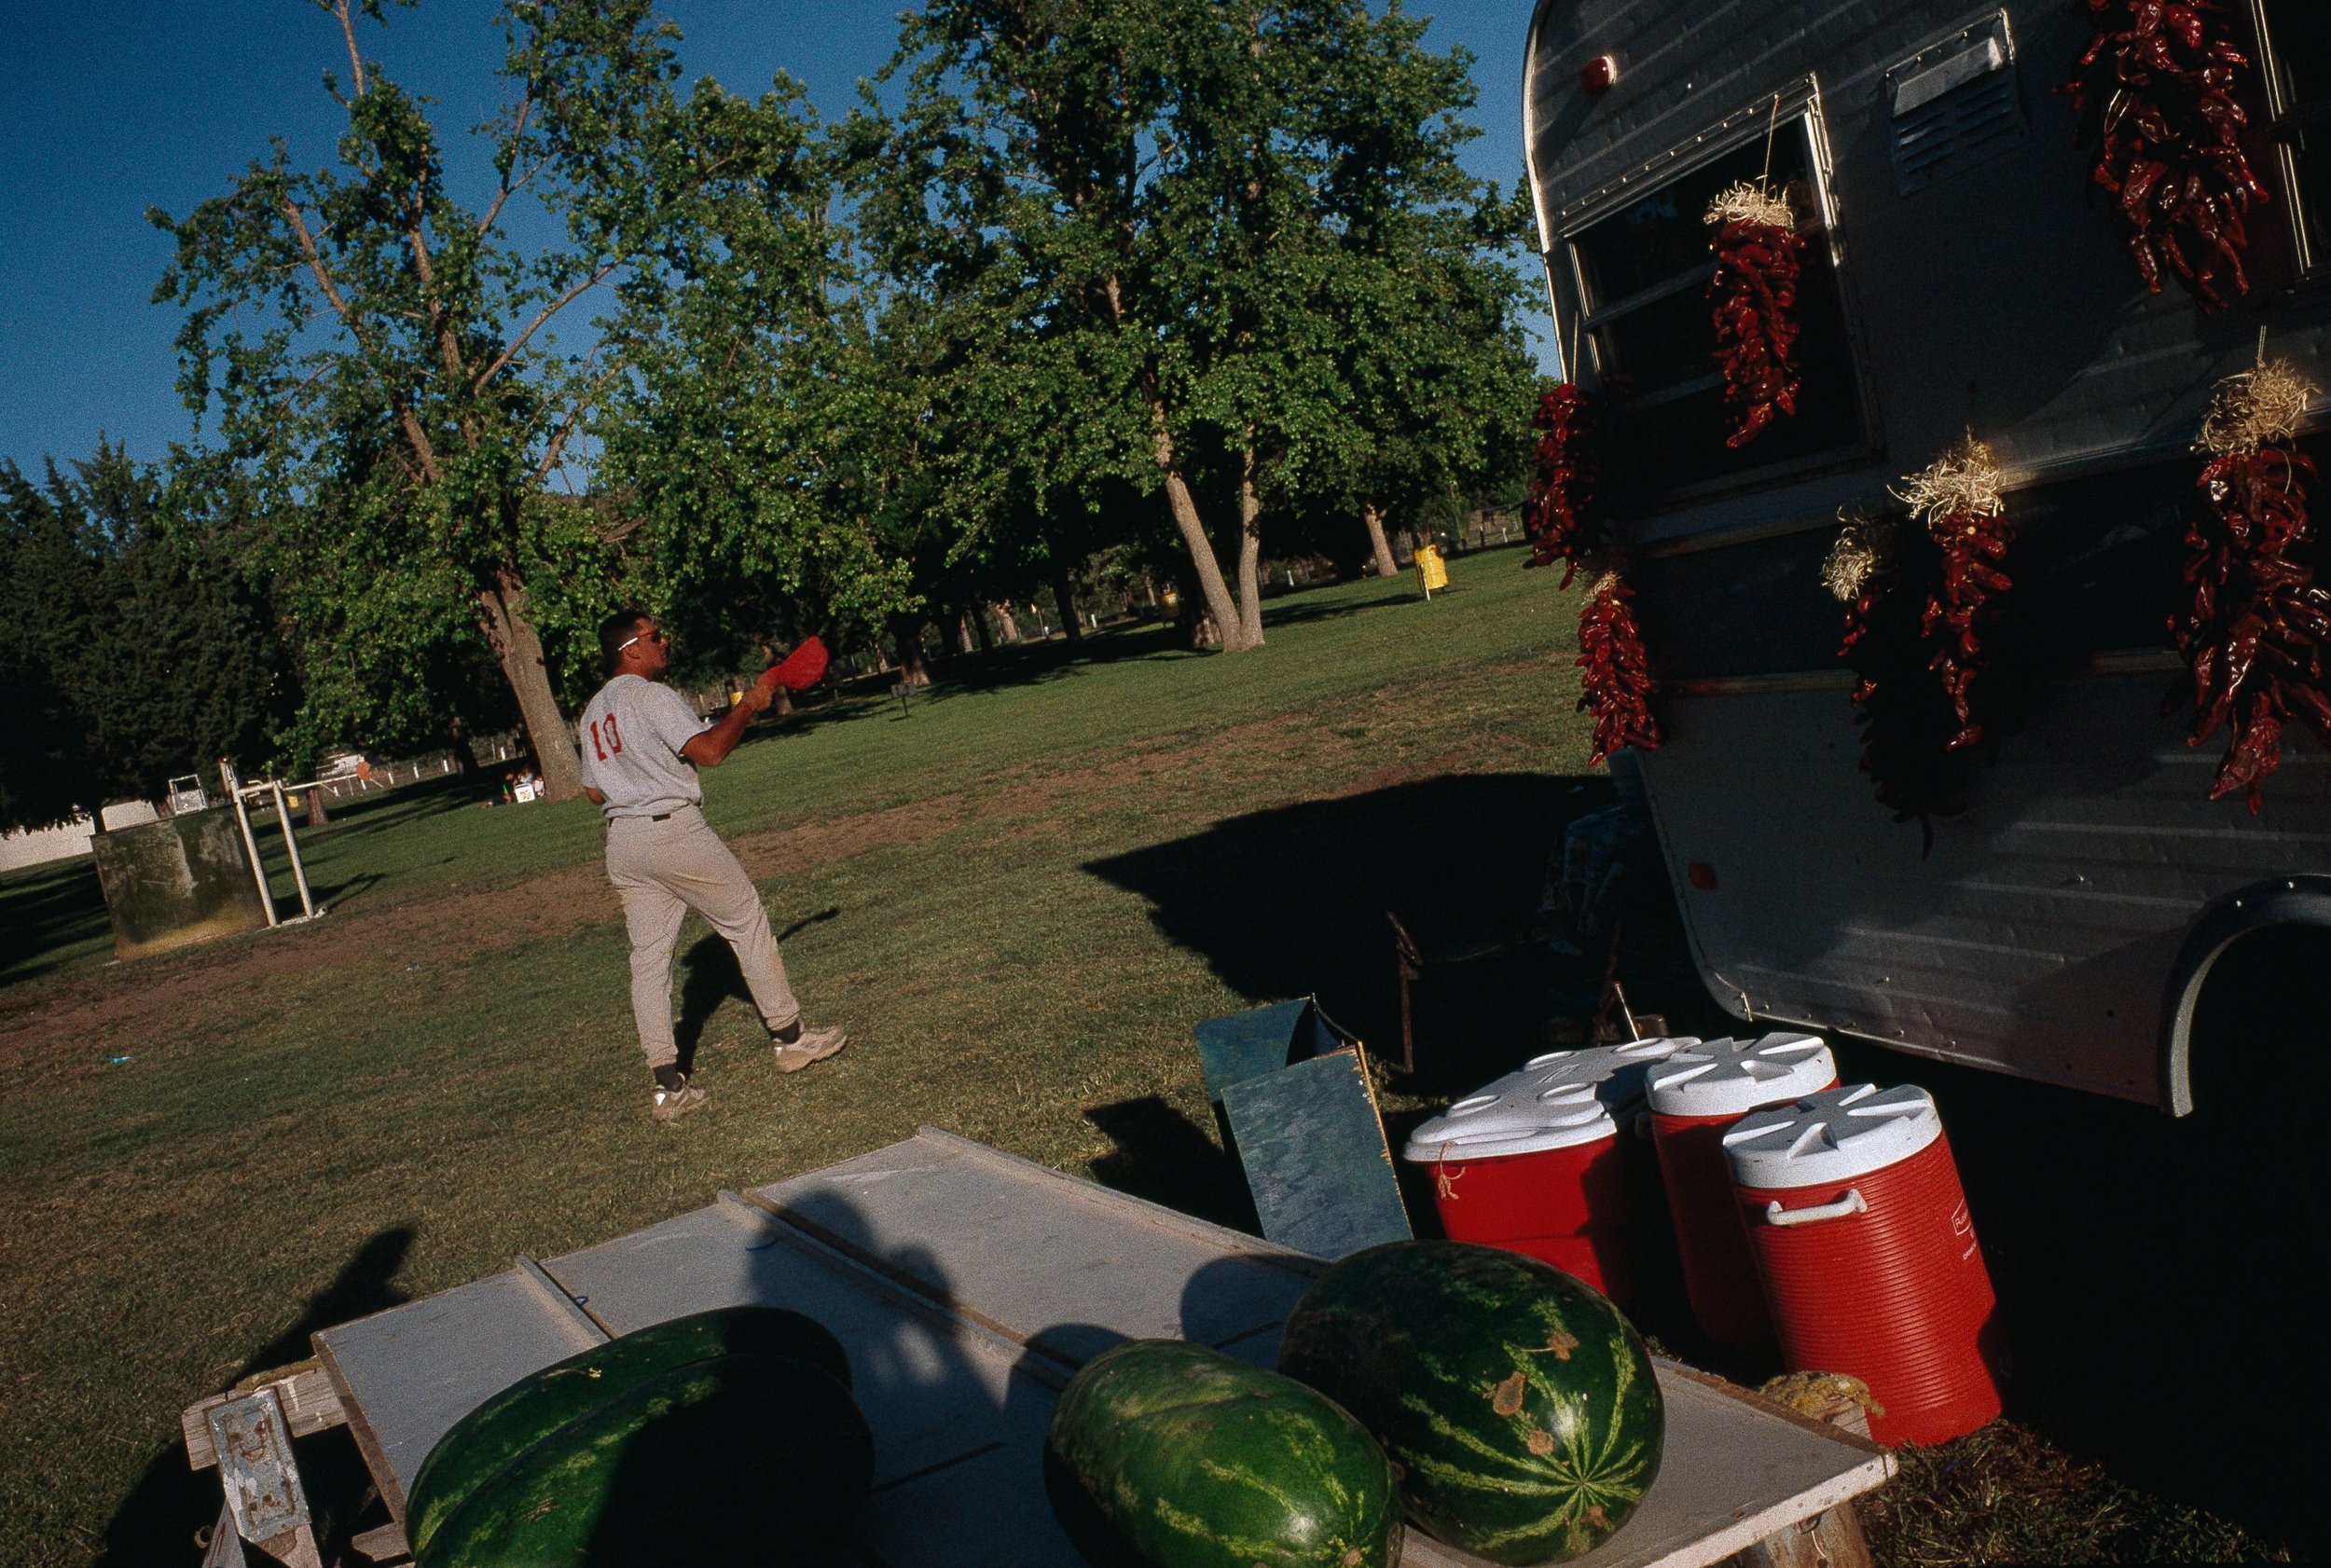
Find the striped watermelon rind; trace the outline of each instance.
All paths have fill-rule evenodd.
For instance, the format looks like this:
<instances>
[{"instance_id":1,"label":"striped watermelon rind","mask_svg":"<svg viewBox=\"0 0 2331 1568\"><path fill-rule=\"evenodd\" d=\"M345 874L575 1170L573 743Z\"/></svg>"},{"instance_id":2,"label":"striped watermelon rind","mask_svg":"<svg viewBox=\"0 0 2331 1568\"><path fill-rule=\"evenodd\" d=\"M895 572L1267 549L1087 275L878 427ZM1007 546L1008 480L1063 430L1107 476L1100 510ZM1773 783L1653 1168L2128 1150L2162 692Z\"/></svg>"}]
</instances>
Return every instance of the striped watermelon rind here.
<instances>
[{"instance_id":1,"label":"striped watermelon rind","mask_svg":"<svg viewBox=\"0 0 2331 1568\"><path fill-rule=\"evenodd\" d=\"M871 1435L848 1390L822 1368L791 1356L737 1355L689 1363L634 1382L546 1435L470 1490L416 1554L417 1568L580 1568L586 1564L670 1562L696 1568L759 1568L772 1562L814 1561L840 1540L865 1494L876 1463Z\"/></svg>"},{"instance_id":2,"label":"striped watermelon rind","mask_svg":"<svg viewBox=\"0 0 2331 1568\"><path fill-rule=\"evenodd\" d=\"M1403 1534L1395 1479L1385 1455L1359 1423L1311 1388L1205 1347L1179 1341L1139 1341L1115 1347L1090 1361L1063 1391L1046 1438L1044 1470L1048 1496L1071 1543L1097 1568L1394 1568Z\"/></svg>"},{"instance_id":3,"label":"striped watermelon rind","mask_svg":"<svg viewBox=\"0 0 2331 1568\"><path fill-rule=\"evenodd\" d=\"M1601 1293L1549 1264L1508 1251L1463 1243L1421 1241L1370 1247L1330 1267L1299 1302L1283 1334L1278 1368L1344 1406L1374 1435L1400 1473L1404 1506L1411 1520L1436 1537L1499 1564L1564 1562L1600 1547L1633 1515L1658 1474L1664 1435L1663 1405L1648 1354L1632 1326Z\"/></svg>"},{"instance_id":4,"label":"striped watermelon rind","mask_svg":"<svg viewBox=\"0 0 2331 1568\"><path fill-rule=\"evenodd\" d=\"M410 1489L404 1521L410 1548L417 1557L426 1550L436 1531L477 1488L538 1442L644 1381L682 1368L734 1355L783 1355L806 1360L835 1378L847 1389L852 1382L846 1352L832 1333L813 1318L784 1308L738 1305L667 1320L579 1353L522 1378L462 1417L431 1448Z\"/></svg>"}]
</instances>

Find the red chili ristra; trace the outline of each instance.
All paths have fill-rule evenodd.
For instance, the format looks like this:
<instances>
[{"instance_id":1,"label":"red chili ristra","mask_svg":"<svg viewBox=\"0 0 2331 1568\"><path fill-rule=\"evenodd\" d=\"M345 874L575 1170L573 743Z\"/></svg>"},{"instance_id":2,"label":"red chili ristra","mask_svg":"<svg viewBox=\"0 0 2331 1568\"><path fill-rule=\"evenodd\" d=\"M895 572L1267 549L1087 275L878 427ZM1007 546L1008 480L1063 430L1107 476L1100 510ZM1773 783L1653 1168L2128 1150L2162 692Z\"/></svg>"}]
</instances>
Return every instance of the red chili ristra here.
<instances>
[{"instance_id":1,"label":"red chili ristra","mask_svg":"<svg viewBox=\"0 0 2331 1568\"><path fill-rule=\"evenodd\" d=\"M2315 583L2313 567L2304 559L2310 534L2304 486L2318 475L2312 461L2283 447L2218 456L2204 468L2199 481L2200 498L2186 536L2188 557L2183 573L2193 601L2170 623L2176 648L2188 663L2188 674L2170 694L2165 712L2190 699L2196 707L2187 744L2205 745L2222 725L2230 728L2229 742L2210 792L2213 800L2241 791L2254 816L2260 809L2262 782L2279 768L2283 728L2294 717L2331 745L2331 701L2324 693L2331 671L2331 592Z\"/></svg>"},{"instance_id":2,"label":"red chili ristra","mask_svg":"<svg viewBox=\"0 0 2331 1568\"><path fill-rule=\"evenodd\" d=\"M2011 580L1998 568L2007 550L2012 532L2003 513L1982 514L1960 509L1934 521L1929 528L1940 556L1940 578L1921 612L1920 633L1930 648L1928 667L1938 678L1957 726L1945 743L1946 750L1957 750L1984 738L1984 723L1976 689L1990 668L1984 636L1998 612L1993 597L2012 587Z\"/></svg>"},{"instance_id":3,"label":"red chili ristra","mask_svg":"<svg viewBox=\"0 0 2331 1568\"><path fill-rule=\"evenodd\" d=\"M1734 420L1726 444L1735 449L1747 444L1782 415L1794 415L1800 383L1793 351L1800 329L1796 305L1803 240L1792 229L1735 217L1721 224L1716 241L1717 270L1709 285L1726 402Z\"/></svg>"},{"instance_id":4,"label":"red chili ristra","mask_svg":"<svg viewBox=\"0 0 2331 1568\"><path fill-rule=\"evenodd\" d=\"M1863 740L1859 769L1870 777L1876 798L1900 822L1917 819L1922 830L1922 860L1932 850L1934 817L1953 815L1965 805L1948 744L1957 722L1948 701L1927 672L1926 641L1922 632L1924 597L1894 571L1872 573L1847 607L1847 627L1840 652L1857 678L1852 697ZM1931 556L1922 562L1932 570Z\"/></svg>"},{"instance_id":5,"label":"red chili ristra","mask_svg":"<svg viewBox=\"0 0 2331 1568\"><path fill-rule=\"evenodd\" d=\"M1585 555L1601 543L1603 533L1598 507L1602 484L1599 413L1593 400L1574 383L1565 382L1553 387L1542 398L1532 425L1542 433L1537 446L1538 478L1524 506L1524 524L1534 551L1529 565L1541 568L1562 560L1565 565L1563 587L1574 578Z\"/></svg>"},{"instance_id":6,"label":"red chili ristra","mask_svg":"<svg viewBox=\"0 0 2331 1568\"><path fill-rule=\"evenodd\" d=\"M2098 153L2091 178L2113 197L2116 223L2150 291L2160 293L2165 274L2175 277L2206 309L2216 309L2250 288L2241 255L2249 241L2243 213L2269 201L2241 144L2248 117L2234 94L2237 74L2251 62L2235 44L2228 7L2218 0L2084 0L2095 34L2064 90L2085 116L2093 107Z\"/></svg>"},{"instance_id":7,"label":"red chili ristra","mask_svg":"<svg viewBox=\"0 0 2331 1568\"><path fill-rule=\"evenodd\" d=\"M1628 745L1654 750L1661 743L1661 730L1648 706L1656 689L1648 671L1648 657L1630 602L1632 595L1615 571L1606 573L1591 591L1581 612L1579 637L1582 691L1577 708L1593 713L1593 749L1588 766L1598 764L1613 750Z\"/></svg>"}]
</instances>

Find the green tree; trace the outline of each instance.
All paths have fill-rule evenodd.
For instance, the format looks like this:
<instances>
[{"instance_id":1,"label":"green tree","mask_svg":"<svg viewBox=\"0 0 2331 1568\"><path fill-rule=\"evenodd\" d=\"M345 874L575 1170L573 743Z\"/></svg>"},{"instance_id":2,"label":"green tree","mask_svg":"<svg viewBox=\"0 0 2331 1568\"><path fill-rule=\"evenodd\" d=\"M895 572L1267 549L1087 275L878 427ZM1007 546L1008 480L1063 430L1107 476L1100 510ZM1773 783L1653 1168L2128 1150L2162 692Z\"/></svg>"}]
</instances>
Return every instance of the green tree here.
<instances>
[{"instance_id":1,"label":"green tree","mask_svg":"<svg viewBox=\"0 0 2331 1568\"><path fill-rule=\"evenodd\" d=\"M155 295L187 310L179 338L184 397L216 433L202 457L212 481L253 489L255 543L287 586L309 681L308 732L409 728L380 662L424 646L436 655L407 669L407 703L444 709L453 695L420 686L431 672L464 668L460 644L480 639L500 669L554 799L580 792L578 760L561 709L545 634L577 646L597 605L568 588L611 576L606 545L571 507L543 504L576 433L628 367L616 351L561 355L551 335L582 299L651 296L697 242L718 159L697 142L691 106L674 92L673 33L640 0L509 0L504 8L506 105L481 127L494 179L481 212L455 200L440 140L423 104L363 56L357 23L382 19L382 0L309 0L336 23L349 74L324 77L347 119L331 165L298 172L283 143L183 220L151 214L177 239L177 256ZM520 245L504 224L531 203L559 225L559 239Z\"/></svg>"},{"instance_id":2,"label":"green tree","mask_svg":"<svg viewBox=\"0 0 2331 1568\"><path fill-rule=\"evenodd\" d=\"M1036 495L1092 494L1113 479L1158 495L1226 650L1261 643L1259 562L1265 511L1324 474L1357 475L1358 449L1428 403L1423 392L1360 401L1356 358L1393 351L1422 357L1415 338L1372 338L1365 309L1409 326L1456 294L1510 297L1480 253L1511 230L1509 209L1455 167L1454 151L1470 132L1455 117L1470 101L1463 56L1425 54L1418 26L1396 10L1375 19L1361 0L1163 0L1141 6L1068 0L934 0L906 21L893 71L908 71L906 96L864 212L886 254L917 285L1010 323L986 337L1010 344L966 392L994 407L990 428L1026 431L1015 456ZM1403 373L1394 364L1370 372L1398 392Z\"/></svg>"},{"instance_id":3,"label":"green tree","mask_svg":"<svg viewBox=\"0 0 2331 1568\"><path fill-rule=\"evenodd\" d=\"M908 566L893 552L883 520L888 493L915 468L886 461L913 432L912 386L886 364L896 356L863 310L850 228L837 216L836 146L819 128L798 84L783 76L756 102L703 84L690 103L687 133L708 174L698 193L700 222L674 253L671 275L631 292L605 338L632 368L595 426L605 450L602 498L617 511L647 573L649 599L666 604L697 656L717 656L835 625L878 626L915 600Z\"/></svg>"},{"instance_id":4,"label":"green tree","mask_svg":"<svg viewBox=\"0 0 2331 1568\"><path fill-rule=\"evenodd\" d=\"M212 764L224 756L252 766L270 760L273 735L295 695L263 596L221 552L164 523L165 486L155 471L131 463L119 447L102 446L94 458L34 483L11 462L0 462L0 676L10 691L10 722L0 729L0 826L42 827L94 812L108 800L159 797L172 776L194 772L214 779Z\"/></svg>"}]
</instances>

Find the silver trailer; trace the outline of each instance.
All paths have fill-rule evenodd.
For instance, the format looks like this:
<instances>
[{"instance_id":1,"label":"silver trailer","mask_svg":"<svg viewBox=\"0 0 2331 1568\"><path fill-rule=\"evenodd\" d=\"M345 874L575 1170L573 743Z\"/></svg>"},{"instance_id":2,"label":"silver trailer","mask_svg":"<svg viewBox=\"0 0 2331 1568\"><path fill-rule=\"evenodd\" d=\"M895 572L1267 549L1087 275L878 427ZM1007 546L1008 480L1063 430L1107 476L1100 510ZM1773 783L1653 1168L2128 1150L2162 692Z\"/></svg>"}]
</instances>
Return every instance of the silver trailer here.
<instances>
[{"instance_id":1,"label":"silver trailer","mask_svg":"<svg viewBox=\"0 0 2331 1568\"><path fill-rule=\"evenodd\" d=\"M2232 0L2228 10L2253 35L2258 170L2276 203L2252 216L2252 294L2210 315L2175 286L2150 296L2115 231L2063 85L2090 37L2085 15L2063 0L1974 7L1928 0L1538 0L1526 48L1525 117L1530 176L1560 344L1578 378L1624 407L1633 495L1622 528L1667 737L1639 760L1697 964L1714 996L1740 1017L1842 1031L1905 1051L2188 1112L2211 1052L2262 1046L2200 1038L2228 957L2269 930L2319 979L2331 969L2331 760L2293 727L2260 815L2207 794L2224 741L2189 749L2184 715L2162 710L2180 668L2165 632L2180 590L2183 516L2200 463L2190 447L2214 382L2252 364L2261 337L2323 385L2331 289L2331 8L2319 0ZM1888 489L1972 429L1992 444L2010 475L2017 617L2042 669L2026 720L1989 763L1965 762L1971 806L1922 837L1872 799L1838 649L1844 617L1818 579L1843 511L1886 509ZM1806 245L1800 412L1738 453L1724 447L1706 296L1712 195L1766 171L1790 191ZM2305 1071L2322 1118L2322 1054Z\"/></svg>"}]
</instances>

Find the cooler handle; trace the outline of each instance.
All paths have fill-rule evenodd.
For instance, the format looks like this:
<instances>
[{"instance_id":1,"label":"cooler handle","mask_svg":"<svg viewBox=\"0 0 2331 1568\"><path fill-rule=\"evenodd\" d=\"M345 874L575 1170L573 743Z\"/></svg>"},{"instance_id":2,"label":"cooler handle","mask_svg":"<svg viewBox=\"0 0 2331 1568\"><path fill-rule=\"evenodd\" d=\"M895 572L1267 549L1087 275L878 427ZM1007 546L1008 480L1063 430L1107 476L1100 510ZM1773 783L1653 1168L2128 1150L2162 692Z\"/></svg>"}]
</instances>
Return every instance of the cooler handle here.
<instances>
[{"instance_id":1,"label":"cooler handle","mask_svg":"<svg viewBox=\"0 0 2331 1568\"><path fill-rule=\"evenodd\" d=\"M1795 1226L1865 1213L1869 1205L1857 1189L1849 1189L1844 1197L1834 1203L1795 1210L1785 1209L1779 1200L1771 1201L1765 1207L1765 1217L1768 1223L1779 1227Z\"/></svg>"}]
</instances>

